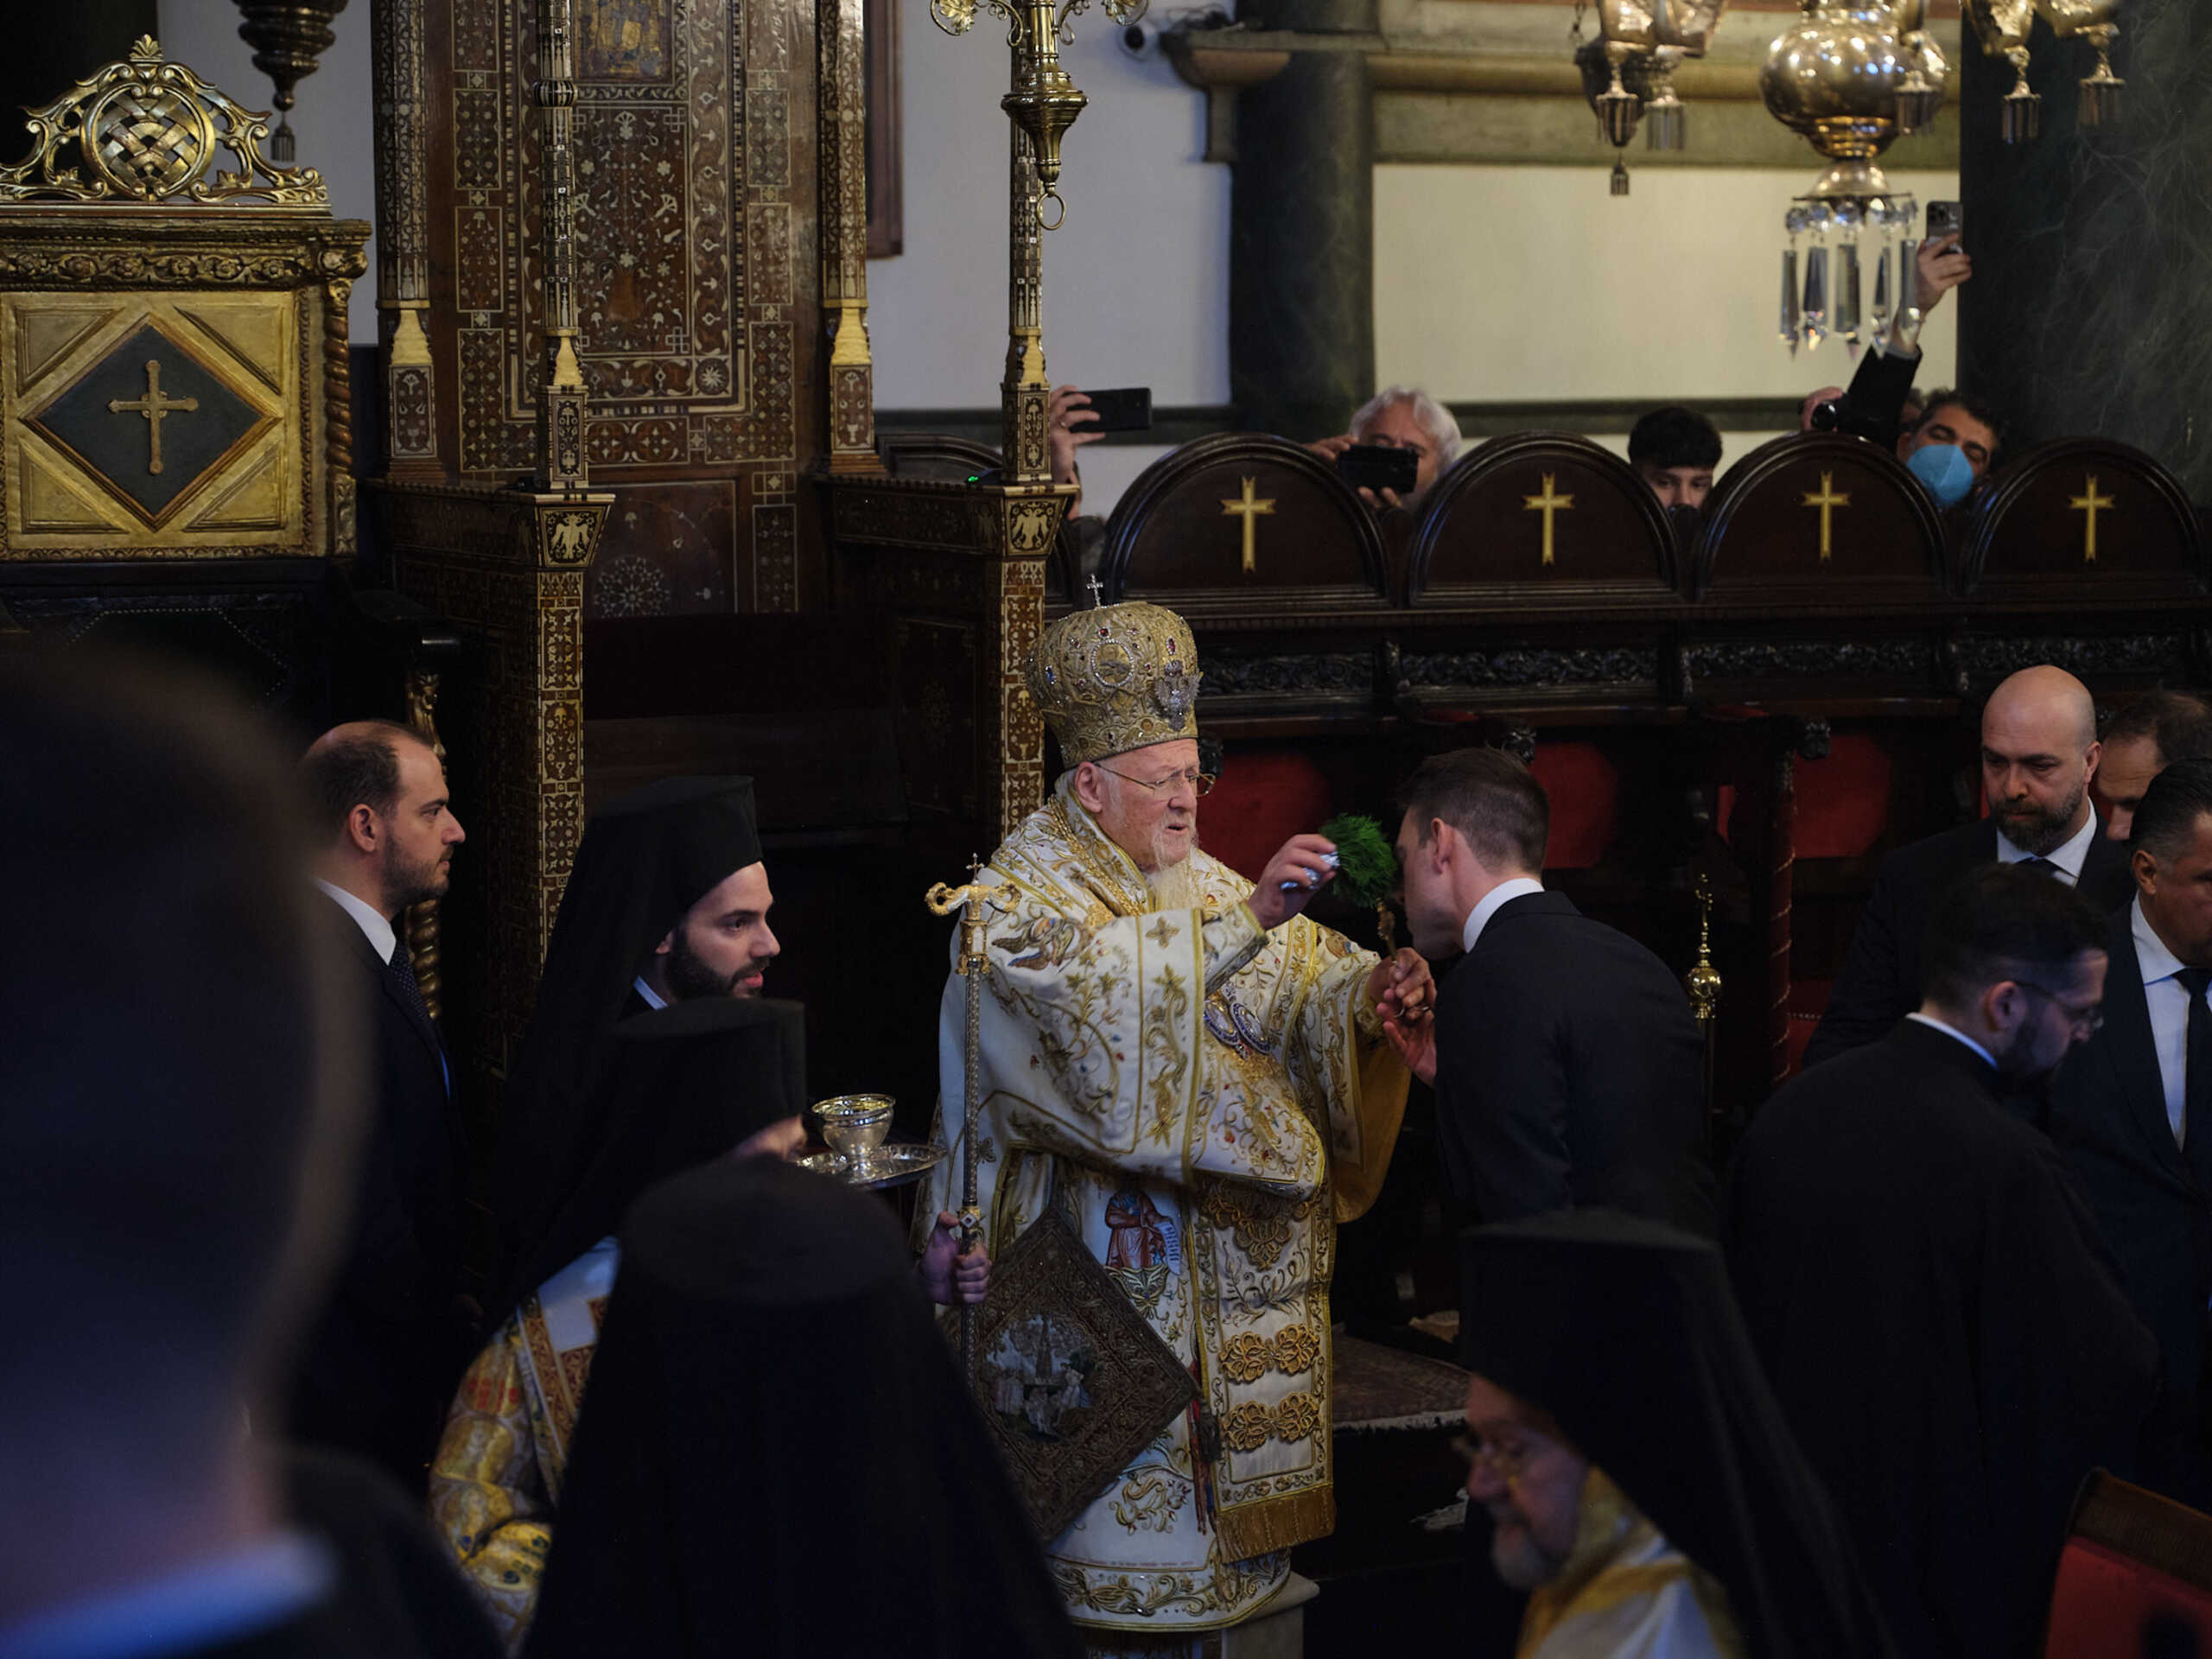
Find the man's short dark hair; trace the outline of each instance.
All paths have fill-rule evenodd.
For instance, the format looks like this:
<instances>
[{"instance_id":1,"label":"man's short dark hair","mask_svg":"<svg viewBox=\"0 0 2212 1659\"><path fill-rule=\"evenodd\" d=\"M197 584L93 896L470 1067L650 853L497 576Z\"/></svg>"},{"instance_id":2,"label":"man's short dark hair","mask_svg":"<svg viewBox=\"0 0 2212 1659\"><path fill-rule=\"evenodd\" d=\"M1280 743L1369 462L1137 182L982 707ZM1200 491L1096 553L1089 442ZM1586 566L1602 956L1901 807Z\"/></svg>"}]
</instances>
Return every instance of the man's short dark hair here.
<instances>
[{"instance_id":1,"label":"man's short dark hair","mask_svg":"<svg viewBox=\"0 0 2212 1659\"><path fill-rule=\"evenodd\" d=\"M2111 719L2102 740L2108 743L2151 738L2163 768L2180 760L2212 757L2212 706L2187 693L2159 689L2142 695L2122 707Z\"/></svg>"},{"instance_id":2,"label":"man's short dark hair","mask_svg":"<svg viewBox=\"0 0 2212 1659\"><path fill-rule=\"evenodd\" d=\"M1548 833L1548 800L1541 785L1517 759L1502 750L1477 745L1429 758L1408 779L1398 794L1402 809L1415 815L1421 843L1428 842L1430 821L1439 819L1458 830L1485 865L1494 868L1514 867L1533 872L1541 871Z\"/></svg>"},{"instance_id":3,"label":"man's short dark hair","mask_svg":"<svg viewBox=\"0 0 2212 1659\"><path fill-rule=\"evenodd\" d=\"M2005 423L1995 406L1976 395L1958 388L1940 388L1929 393L1921 405L1921 415L1912 429L1916 433L1943 409L1955 408L1989 429L1996 441L1990 457L1993 462L2003 448L2006 434Z\"/></svg>"},{"instance_id":4,"label":"man's short dark hair","mask_svg":"<svg viewBox=\"0 0 2212 1659\"><path fill-rule=\"evenodd\" d=\"M2082 954L2105 950L2106 926L2093 906L2072 887L2041 871L2022 864L1989 864L1974 869L1940 893L1931 910L1925 944L1927 995L1942 1007L1972 1006L1990 986L2005 980L2024 980L2046 985L2069 972Z\"/></svg>"},{"instance_id":5,"label":"man's short dark hair","mask_svg":"<svg viewBox=\"0 0 2212 1659\"><path fill-rule=\"evenodd\" d=\"M1686 407L1670 404L1648 412L1637 420L1629 437L1629 459L1634 464L1649 465L1663 470L1681 467L1707 468L1718 466L1723 449L1721 435L1711 419Z\"/></svg>"},{"instance_id":6,"label":"man's short dark hair","mask_svg":"<svg viewBox=\"0 0 2212 1659\"><path fill-rule=\"evenodd\" d=\"M357 734L312 748L301 763L301 779L311 825L326 842L340 836L356 804L367 804L381 819L391 815L400 792L398 746L401 741L423 746L423 740L406 728L386 720L359 722L366 729Z\"/></svg>"},{"instance_id":7,"label":"man's short dark hair","mask_svg":"<svg viewBox=\"0 0 2212 1659\"><path fill-rule=\"evenodd\" d=\"M2166 766L2152 779L2134 813L2130 845L2148 850L2164 864L2178 861L2194 838L2200 818L2212 811L2212 759L2186 758Z\"/></svg>"}]
</instances>

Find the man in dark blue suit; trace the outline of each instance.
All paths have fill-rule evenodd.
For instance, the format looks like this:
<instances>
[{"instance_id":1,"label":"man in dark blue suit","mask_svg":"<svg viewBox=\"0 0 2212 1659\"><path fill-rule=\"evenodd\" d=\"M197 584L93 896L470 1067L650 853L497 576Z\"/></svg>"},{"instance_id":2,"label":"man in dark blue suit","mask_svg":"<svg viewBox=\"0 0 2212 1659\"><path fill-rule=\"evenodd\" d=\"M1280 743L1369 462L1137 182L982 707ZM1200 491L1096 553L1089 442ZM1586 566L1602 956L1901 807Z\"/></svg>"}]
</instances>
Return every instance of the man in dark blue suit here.
<instances>
[{"instance_id":1,"label":"man in dark blue suit","mask_svg":"<svg viewBox=\"0 0 2212 1659\"><path fill-rule=\"evenodd\" d=\"M1405 810L1396 841L1414 945L1431 961L1465 952L1442 982L1431 1026L1388 1029L1416 1074L1434 1084L1446 1192L1473 1218L1492 1224L1573 1208L1604 1205L1710 1235L1715 1228L1712 1178L1703 1155L1703 1046L1681 986L1658 957L1625 935L1582 915L1566 896L1544 891L1540 878L1548 829L1548 803L1540 782L1503 752L1475 747L1431 759L1401 791Z\"/></svg>"},{"instance_id":2,"label":"man in dark blue suit","mask_svg":"<svg viewBox=\"0 0 2212 1659\"><path fill-rule=\"evenodd\" d=\"M419 1495L448 1396L468 1353L469 1327L456 1305L464 1238L464 1151L446 1054L417 986L398 921L409 906L445 894L462 829L451 811L442 766L429 746L406 728L380 721L340 725L317 741L302 762L302 779L322 844L313 874L368 1023L373 1109L356 1183L349 1243L334 1286L302 1352L291 1402L290 1434L303 1443L339 1447L371 1459Z\"/></svg>"},{"instance_id":3,"label":"man in dark blue suit","mask_svg":"<svg viewBox=\"0 0 2212 1659\"><path fill-rule=\"evenodd\" d=\"M2212 1458L2207 1458L2204 1418L2207 1305L2212 1302L2212 1014L2204 994L2212 979L2212 760L2184 760L2167 767L2149 784L2135 812L2132 848L2136 897L2111 918L2103 1027L2059 1073L2050 1133L2120 1270L2128 1300L2159 1341L2169 1408L2172 1465L2164 1484L2200 1506L2212 1497Z\"/></svg>"},{"instance_id":4,"label":"man in dark blue suit","mask_svg":"<svg viewBox=\"0 0 2212 1659\"><path fill-rule=\"evenodd\" d=\"M1922 943L1935 899L1969 871L1992 863L2024 862L2079 892L2101 911L2124 900L2129 889L2126 849L2102 836L2088 791L2100 761L2094 700L2078 678L2046 664L2022 671L2000 683L1985 706L1981 724L1981 772L1990 816L1898 849L1885 857L1819 1025L1804 1053L1807 1069L1851 1048L1882 1039L1921 1004L1923 992Z\"/></svg>"}]
</instances>

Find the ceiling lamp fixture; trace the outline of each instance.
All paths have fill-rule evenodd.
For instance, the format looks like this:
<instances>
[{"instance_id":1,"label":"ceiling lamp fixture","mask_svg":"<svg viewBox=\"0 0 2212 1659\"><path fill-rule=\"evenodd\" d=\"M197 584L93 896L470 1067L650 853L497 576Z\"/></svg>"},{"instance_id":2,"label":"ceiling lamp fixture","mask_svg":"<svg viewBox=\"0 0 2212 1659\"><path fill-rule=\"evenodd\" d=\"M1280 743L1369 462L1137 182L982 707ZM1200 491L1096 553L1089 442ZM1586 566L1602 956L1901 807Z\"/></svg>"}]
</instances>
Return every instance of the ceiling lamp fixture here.
<instances>
[{"instance_id":1,"label":"ceiling lamp fixture","mask_svg":"<svg viewBox=\"0 0 2212 1659\"><path fill-rule=\"evenodd\" d=\"M2079 36L2088 41L2096 53L2096 67L2079 83L2078 119L2082 127L2101 127L2118 118L2122 80L2113 73L2108 54L2119 28L2113 20L2119 0L1962 0L1962 10L1980 39L1986 55L2004 59L2015 73L2015 87L2001 99L2000 133L2006 144L2031 142L2039 136L2041 99L2028 86L2029 37L2034 17L2040 14L2059 40Z\"/></svg>"},{"instance_id":2,"label":"ceiling lamp fixture","mask_svg":"<svg viewBox=\"0 0 2212 1659\"><path fill-rule=\"evenodd\" d=\"M1830 161L1808 193L1795 199L1786 214L1779 334L1790 350L1815 348L1833 332L1855 353L1868 322L1878 335L1900 309L1916 330L1919 315L1910 289L1913 267L1909 241L1918 208L1911 195L1893 190L1876 159L1899 134L1926 125L1940 105L1948 64L1921 27L1921 0L1805 0L1804 15L1774 41L1760 76L1761 94L1770 111ZM1870 306L1862 283L1861 238L1876 242ZM1808 238L1801 278L1799 238Z\"/></svg>"},{"instance_id":3,"label":"ceiling lamp fixture","mask_svg":"<svg viewBox=\"0 0 2212 1659\"><path fill-rule=\"evenodd\" d=\"M1579 0L1570 35L1586 98L1597 117L1600 138L1622 152L1642 123L1650 150L1682 149L1686 137L1686 111L1673 86L1674 71L1684 58L1702 58L1728 0L1599 0L1599 36L1585 43L1581 27L1588 0ZM1617 156L1611 179L1611 194L1620 197L1630 194L1624 156Z\"/></svg>"}]
</instances>

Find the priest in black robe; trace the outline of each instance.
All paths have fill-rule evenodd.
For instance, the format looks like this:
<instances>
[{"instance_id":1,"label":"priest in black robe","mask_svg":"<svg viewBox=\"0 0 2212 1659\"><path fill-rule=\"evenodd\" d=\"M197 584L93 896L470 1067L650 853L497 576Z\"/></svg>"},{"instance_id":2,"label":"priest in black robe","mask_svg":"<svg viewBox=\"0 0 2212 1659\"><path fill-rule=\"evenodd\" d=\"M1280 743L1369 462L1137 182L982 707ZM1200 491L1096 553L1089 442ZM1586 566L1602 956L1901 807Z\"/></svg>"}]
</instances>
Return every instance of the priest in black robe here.
<instances>
[{"instance_id":1,"label":"priest in black robe","mask_svg":"<svg viewBox=\"0 0 2212 1659\"><path fill-rule=\"evenodd\" d=\"M783 1164L756 1160L703 1166L647 1194L624 1223L624 1253L592 1375L593 1408L577 1437L528 1659L647 1653L661 1659L741 1653L757 1659L882 1653L915 1659L1074 1659L1081 1651L1030 1524L914 1275L889 1209L874 1197Z\"/></svg>"},{"instance_id":2,"label":"priest in black robe","mask_svg":"<svg viewBox=\"0 0 2212 1659\"><path fill-rule=\"evenodd\" d=\"M527 1262L543 1260L548 1236L607 1138L606 1083L616 1059L618 1022L696 994L756 995L776 945L766 925L769 896L756 829L752 779L734 776L664 779L600 807L588 823L556 920L530 1024L516 1055L505 1091L493 1211L499 1255L490 1313L496 1322L536 1283ZM709 897L750 885L752 909L728 916L695 913ZM746 921L745 928L717 927L724 919Z\"/></svg>"},{"instance_id":3,"label":"priest in black robe","mask_svg":"<svg viewBox=\"0 0 2212 1659\"><path fill-rule=\"evenodd\" d=\"M1492 1442L1470 1476L1468 1492L1501 1519L1501 1568L1536 1581L1519 1651L1548 1659L1624 1652L1676 1654L1727 1649L1731 1634L1762 1659L1880 1659L1894 1651L1841 1518L1803 1454L1766 1380L1734 1303L1721 1253L1706 1240L1656 1223L1601 1208L1467 1230L1461 1236L1463 1362L1471 1372L1470 1427ZM1571 1554L1547 1562L1519 1520L1548 1473L1535 1459L1581 1478ZM1484 1422L1502 1392L1511 1418L1503 1425ZM1502 1458L1516 1465L1511 1481L1496 1464Z\"/></svg>"},{"instance_id":4,"label":"priest in black robe","mask_svg":"<svg viewBox=\"0 0 2212 1659\"><path fill-rule=\"evenodd\" d=\"M2158 1357L2049 1141L2000 1106L2000 1092L2034 1084L2097 1026L2107 961L2101 918L2071 889L2031 870L1986 865L1960 880L1936 903L1927 935L1925 1001L1886 1037L1807 1071L1764 1105L1743 1143L1728 1198L1726 1243L1742 1312L1799 1440L1841 1509L1901 1649L1911 1655L2026 1656L2035 1649L2075 1491L2093 1467L2132 1473L2157 1403Z\"/></svg>"}]
</instances>

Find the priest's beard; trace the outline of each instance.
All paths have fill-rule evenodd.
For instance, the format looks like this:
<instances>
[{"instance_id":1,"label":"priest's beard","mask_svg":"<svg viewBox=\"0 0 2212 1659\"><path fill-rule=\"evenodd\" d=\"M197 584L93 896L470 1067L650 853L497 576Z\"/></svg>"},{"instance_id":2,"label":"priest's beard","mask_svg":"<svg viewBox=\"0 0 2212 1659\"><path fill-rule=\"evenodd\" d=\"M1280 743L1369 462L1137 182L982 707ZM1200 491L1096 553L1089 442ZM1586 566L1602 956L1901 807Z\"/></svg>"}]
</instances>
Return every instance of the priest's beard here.
<instances>
[{"instance_id":1,"label":"priest's beard","mask_svg":"<svg viewBox=\"0 0 2212 1659\"><path fill-rule=\"evenodd\" d=\"M741 980L764 972L770 958L750 958L734 972L726 973L709 963L690 946L683 930L679 927L672 935L665 969L668 984L679 1001L760 995L758 991L741 987Z\"/></svg>"},{"instance_id":2,"label":"priest's beard","mask_svg":"<svg viewBox=\"0 0 2212 1659\"><path fill-rule=\"evenodd\" d=\"M1515 1524L1509 1534L1504 1522L1497 1522L1491 1551L1494 1569L1508 1587L1525 1592L1535 1589L1556 1577L1565 1565L1564 1560L1553 1558L1537 1541L1526 1523Z\"/></svg>"},{"instance_id":3,"label":"priest's beard","mask_svg":"<svg viewBox=\"0 0 2212 1659\"><path fill-rule=\"evenodd\" d=\"M2015 806L2009 803L1993 804L1993 815L1999 829L2014 845L2035 858L2046 856L2065 843L2074 832L2074 821L2083 803L2087 780L2075 787L2056 809L2045 809L2031 799Z\"/></svg>"},{"instance_id":4,"label":"priest's beard","mask_svg":"<svg viewBox=\"0 0 2212 1659\"><path fill-rule=\"evenodd\" d=\"M1152 909L1156 912L1186 910L1200 907L1205 896L1192 859L1186 855L1171 864L1162 863L1144 873L1152 899Z\"/></svg>"}]
</instances>

